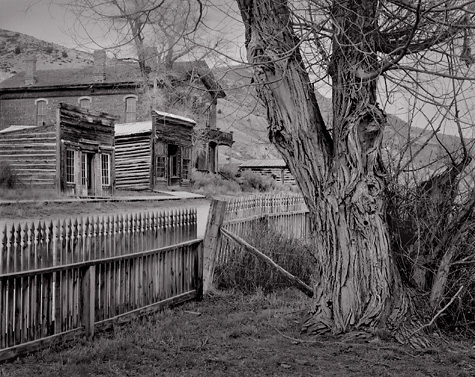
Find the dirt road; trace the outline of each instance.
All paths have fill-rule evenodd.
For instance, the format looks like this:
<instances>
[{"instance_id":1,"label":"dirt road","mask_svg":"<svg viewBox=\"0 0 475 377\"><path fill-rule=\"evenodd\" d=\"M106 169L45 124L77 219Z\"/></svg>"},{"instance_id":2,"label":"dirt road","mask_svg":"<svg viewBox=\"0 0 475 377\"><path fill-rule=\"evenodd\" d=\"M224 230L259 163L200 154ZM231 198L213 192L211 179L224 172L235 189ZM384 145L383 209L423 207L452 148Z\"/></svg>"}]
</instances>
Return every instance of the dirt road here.
<instances>
[{"instance_id":1,"label":"dirt road","mask_svg":"<svg viewBox=\"0 0 475 377\"><path fill-rule=\"evenodd\" d=\"M111 214L124 213L144 212L148 210L169 210L181 208L197 208L198 218L198 227L197 232L199 238L204 235L210 202L205 199L185 199L181 200L146 201L120 202L76 202L61 203L41 201L36 203L17 203L9 205L0 205L0 234L5 227L13 223L21 223L33 221L36 223L41 220L49 220L78 217L83 216L93 216Z\"/></svg>"}]
</instances>

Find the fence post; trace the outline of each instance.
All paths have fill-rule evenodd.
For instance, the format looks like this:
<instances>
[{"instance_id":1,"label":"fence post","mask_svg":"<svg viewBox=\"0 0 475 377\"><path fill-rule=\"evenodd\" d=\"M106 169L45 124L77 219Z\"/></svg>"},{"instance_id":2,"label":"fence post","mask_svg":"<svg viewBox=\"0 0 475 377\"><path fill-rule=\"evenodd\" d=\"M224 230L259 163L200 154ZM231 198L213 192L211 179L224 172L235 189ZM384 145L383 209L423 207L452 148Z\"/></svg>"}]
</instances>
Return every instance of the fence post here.
<instances>
[{"instance_id":1,"label":"fence post","mask_svg":"<svg viewBox=\"0 0 475 377\"><path fill-rule=\"evenodd\" d=\"M81 319L81 323L84 327L86 337L89 339L93 337L94 333L95 311L95 266L87 266L82 271L82 276L80 290Z\"/></svg>"},{"instance_id":2,"label":"fence post","mask_svg":"<svg viewBox=\"0 0 475 377\"><path fill-rule=\"evenodd\" d=\"M210 207L203 243L204 262L203 267L203 289L205 293L211 288L213 279L216 258L220 244L220 229L223 223L227 202L222 200L213 200Z\"/></svg>"}]
</instances>

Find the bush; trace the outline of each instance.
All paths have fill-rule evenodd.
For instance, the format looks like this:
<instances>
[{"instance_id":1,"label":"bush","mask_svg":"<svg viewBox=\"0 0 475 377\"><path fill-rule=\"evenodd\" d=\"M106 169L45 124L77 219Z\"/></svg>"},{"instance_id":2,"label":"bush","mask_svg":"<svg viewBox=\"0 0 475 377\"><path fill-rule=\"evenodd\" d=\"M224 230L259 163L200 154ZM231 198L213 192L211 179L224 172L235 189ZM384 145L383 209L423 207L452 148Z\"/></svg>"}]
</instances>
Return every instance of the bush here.
<instances>
[{"instance_id":1,"label":"bush","mask_svg":"<svg viewBox=\"0 0 475 377\"><path fill-rule=\"evenodd\" d=\"M239 168L235 165L231 165L227 164L220 167L220 171L219 172L222 177L229 180L236 181L237 183L238 170Z\"/></svg>"},{"instance_id":2,"label":"bush","mask_svg":"<svg viewBox=\"0 0 475 377\"><path fill-rule=\"evenodd\" d=\"M13 169L8 163L4 162L0 162L0 187L5 188L14 188L18 185L19 181L17 175Z\"/></svg>"},{"instance_id":3,"label":"bush","mask_svg":"<svg viewBox=\"0 0 475 377\"><path fill-rule=\"evenodd\" d=\"M18 44L15 48L14 53L17 55L21 53L21 48Z\"/></svg>"},{"instance_id":4,"label":"bush","mask_svg":"<svg viewBox=\"0 0 475 377\"><path fill-rule=\"evenodd\" d=\"M241 175L241 186L243 191L251 191L256 190L262 192L269 191L276 188L277 182L271 177L265 176L255 172L251 171L244 171Z\"/></svg>"},{"instance_id":5,"label":"bush","mask_svg":"<svg viewBox=\"0 0 475 377\"><path fill-rule=\"evenodd\" d=\"M192 176L192 180L193 184L192 188L198 192L204 195L210 196L217 195L223 195L233 193L237 193L241 191L238 183L237 182L224 179L219 175L215 174L198 172L199 171L193 171Z\"/></svg>"},{"instance_id":6,"label":"bush","mask_svg":"<svg viewBox=\"0 0 475 377\"><path fill-rule=\"evenodd\" d=\"M262 290L267 293L292 286L288 281L250 253L237 248L229 253L225 263L215 267L214 283L218 289L235 289L247 294L253 293ZM283 268L310 286L314 263L309 245L300 240L288 238L280 232L272 228L267 223L260 221L247 236L243 237L250 244L266 255Z\"/></svg>"},{"instance_id":7,"label":"bush","mask_svg":"<svg viewBox=\"0 0 475 377\"><path fill-rule=\"evenodd\" d=\"M54 49L52 45L49 45L45 47L45 51L48 55L49 54L53 53Z\"/></svg>"}]
</instances>

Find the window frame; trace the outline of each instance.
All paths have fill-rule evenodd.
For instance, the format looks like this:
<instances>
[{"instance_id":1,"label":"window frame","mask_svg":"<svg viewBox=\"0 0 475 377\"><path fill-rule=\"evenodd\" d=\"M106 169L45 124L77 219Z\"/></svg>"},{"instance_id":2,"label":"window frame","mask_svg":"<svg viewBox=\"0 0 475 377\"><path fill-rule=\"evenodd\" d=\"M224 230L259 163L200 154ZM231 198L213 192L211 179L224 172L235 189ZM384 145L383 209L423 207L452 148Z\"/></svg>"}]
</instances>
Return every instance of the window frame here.
<instances>
[{"instance_id":1,"label":"window frame","mask_svg":"<svg viewBox=\"0 0 475 377\"><path fill-rule=\"evenodd\" d=\"M38 126L42 126L46 124L47 109L48 101L48 100L44 98L40 98L35 100L35 109L36 125ZM44 113L40 114L40 109L42 109ZM40 107L40 104L44 104L44 107Z\"/></svg>"},{"instance_id":2,"label":"window frame","mask_svg":"<svg viewBox=\"0 0 475 377\"><path fill-rule=\"evenodd\" d=\"M92 102L92 98L88 96L84 96L79 98L78 99L78 106L87 110L90 110L91 108ZM87 106L89 107L83 107L82 104L83 101L87 101L89 105Z\"/></svg>"},{"instance_id":3,"label":"window frame","mask_svg":"<svg viewBox=\"0 0 475 377\"><path fill-rule=\"evenodd\" d=\"M111 186L111 155L108 153L101 153L101 182L102 186Z\"/></svg>"},{"instance_id":4,"label":"window frame","mask_svg":"<svg viewBox=\"0 0 475 377\"><path fill-rule=\"evenodd\" d=\"M137 108L138 96L136 95L128 95L124 97L124 123L132 123L137 121ZM129 100L130 100L133 99L133 111L129 111Z\"/></svg>"},{"instance_id":5,"label":"window frame","mask_svg":"<svg viewBox=\"0 0 475 377\"><path fill-rule=\"evenodd\" d=\"M65 171L65 175L66 183L69 184L74 184L75 182L75 153L74 149L66 148L66 152Z\"/></svg>"}]
</instances>

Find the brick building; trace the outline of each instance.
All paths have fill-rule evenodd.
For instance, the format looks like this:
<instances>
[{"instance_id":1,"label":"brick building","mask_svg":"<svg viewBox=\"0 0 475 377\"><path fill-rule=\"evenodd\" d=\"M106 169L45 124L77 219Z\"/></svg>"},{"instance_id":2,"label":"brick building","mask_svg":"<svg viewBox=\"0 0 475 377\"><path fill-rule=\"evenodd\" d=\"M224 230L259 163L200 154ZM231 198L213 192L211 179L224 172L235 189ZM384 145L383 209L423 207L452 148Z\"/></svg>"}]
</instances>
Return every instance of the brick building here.
<instances>
[{"instance_id":1,"label":"brick building","mask_svg":"<svg viewBox=\"0 0 475 377\"><path fill-rule=\"evenodd\" d=\"M96 111L108 113L117 117L117 123L130 123L151 120L151 108L172 112L177 108L187 110L187 115L197 120L197 128L204 130L204 141L207 145L206 152L201 168L214 172L217 165L217 145L233 146L232 134L216 130L216 105L219 98L224 98L225 94L206 63L202 61L175 63L172 71L163 71L153 59L153 55L149 50L147 62L147 78L142 75L137 63L108 60L104 50L94 51L94 64L83 68L54 69L50 70L36 70L36 57L28 57L25 62L25 70L0 83L0 131L13 125L34 126L46 126L56 124L56 113L59 103L65 103Z\"/></svg>"}]
</instances>

